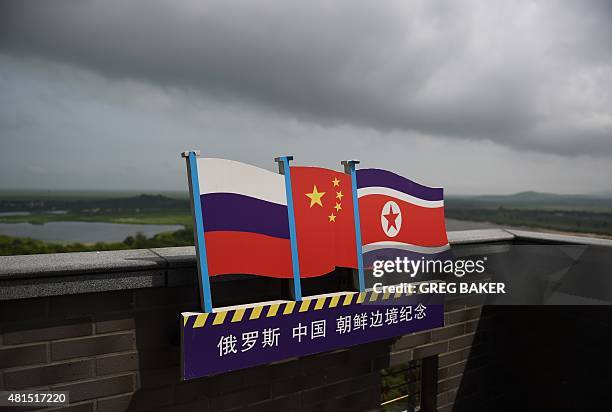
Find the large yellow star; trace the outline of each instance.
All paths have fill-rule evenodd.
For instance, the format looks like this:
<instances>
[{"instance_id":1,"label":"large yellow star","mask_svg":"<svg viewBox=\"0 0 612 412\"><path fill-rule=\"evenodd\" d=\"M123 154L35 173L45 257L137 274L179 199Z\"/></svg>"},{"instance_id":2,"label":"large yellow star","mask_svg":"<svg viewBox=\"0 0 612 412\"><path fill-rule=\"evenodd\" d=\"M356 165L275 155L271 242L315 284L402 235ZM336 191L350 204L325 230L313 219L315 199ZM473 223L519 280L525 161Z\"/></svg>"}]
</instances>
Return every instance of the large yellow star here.
<instances>
[{"instance_id":1,"label":"large yellow star","mask_svg":"<svg viewBox=\"0 0 612 412\"><path fill-rule=\"evenodd\" d=\"M329 220L329 222L335 222L336 217L337 216L333 214L333 213L332 211L331 215L328 216Z\"/></svg>"},{"instance_id":2,"label":"large yellow star","mask_svg":"<svg viewBox=\"0 0 612 412\"><path fill-rule=\"evenodd\" d=\"M327 192L318 192L316 185L314 185L312 193L306 193L306 197L310 198L310 208L314 207L312 206L316 204L317 204L322 207L323 207L321 199L325 194Z\"/></svg>"},{"instance_id":3,"label":"large yellow star","mask_svg":"<svg viewBox=\"0 0 612 412\"><path fill-rule=\"evenodd\" d=\"M334 187L338 187L340 182L338 178L337 180L336 176L332 181Z\"/></svg>"}]
</instances>

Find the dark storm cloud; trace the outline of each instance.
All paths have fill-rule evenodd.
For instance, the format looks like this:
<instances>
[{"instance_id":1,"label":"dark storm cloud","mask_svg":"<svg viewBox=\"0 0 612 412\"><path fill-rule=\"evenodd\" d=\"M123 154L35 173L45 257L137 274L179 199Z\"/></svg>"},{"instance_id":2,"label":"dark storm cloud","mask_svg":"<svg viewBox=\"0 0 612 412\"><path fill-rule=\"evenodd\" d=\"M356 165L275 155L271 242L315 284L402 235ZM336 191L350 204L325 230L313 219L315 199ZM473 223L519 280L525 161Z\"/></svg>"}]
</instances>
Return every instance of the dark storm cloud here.
<instances>
[{"instance_id":1,"label":"dark storm cloud","mask_svg":"<svg viewBox=\"0 0 612 412\"><path fill-rule=\"evenodd\" d=\"M612 156L612 41L611 8L608 2L504 2L308 1L304 2L260 1L29 1L3 1L0 29L0 50L15 56L34 55L82 66L113 78L133 78L157 84L197 89L209 98L235 98L324 125L349 124L385 132L412 131L432 136L490 140L513 148L569 155Z\"/></svg>"},{"instance_id":2,"label":"dark storm cloud","mask_svg":"<svg viewBox=\"0 0 612 412\"><path fill-rule=\"evenodd\" d=\"M295 154L296 164L340 168L340 159L361 158L363 167L384 167L428 185L444 186L447 194L509 193L526 190L534 190L563 193L594 193L609 192L612 157L575 156L570 159L563 156L510 149L489 141L433 137L409 131L380 132L373 129L347 125L330 126L299 120L282 112L274 112L267 107L246 102L223 100L200 93L133 80L109 78L79 67L37 58L13 57L0 53L0 188L25 189L126 189L142 191L182 190L186 188L185 164L177 154L188 148L201 149L204 156L228 158L275 170L274 157L283 154Z\"/></svg>"}]
</instances>

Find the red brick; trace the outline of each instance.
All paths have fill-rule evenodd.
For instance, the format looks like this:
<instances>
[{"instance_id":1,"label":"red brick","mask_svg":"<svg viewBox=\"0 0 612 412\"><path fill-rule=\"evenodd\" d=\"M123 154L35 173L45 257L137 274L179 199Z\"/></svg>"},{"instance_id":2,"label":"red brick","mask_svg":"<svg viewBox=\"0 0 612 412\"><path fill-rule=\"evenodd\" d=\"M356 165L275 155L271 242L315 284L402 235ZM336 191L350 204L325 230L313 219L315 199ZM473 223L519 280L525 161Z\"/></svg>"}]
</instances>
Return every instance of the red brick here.
<instances>
[{"instance_id":1,"label":"red brick","mask_svg":"<svg viewBox=\"0 0 612 412\"><path fill-rule=\"evenodd\" d=\"M0 348L0 369L16 366L26 366L44 363L47 361L47 352L45 344L39 344L35 345Z\"/></svg>"},{"instance_id":2,"label":"red brick","mask_svg":"<svg viewBox=\"0 0 612 412\"><path fill-rule=\"evenodd\" d=\"M12 371L5 371L4 376L5 389L14 389L29 388L56 383L68 382L91 377L93 374L93 361L89 360L34 367Z\"/></svg>"},{"instance_id":3,"label":"red brick","mask_svg":"<svg viewBox=\"0 0 612 412\"><path fill-rule=\"evenodd\" d=\"M104 356L96 359L96 374L100 376L117 373L131 371L137 371L139 368L139 360L137 352L130 352L128 353Z\"/></svg>"},{"instance_id":4,"label":"red brick","mask_svg":"<svg viewBox=\"0 0 612 412\"><path fill-rule=\"evenodd\" d=\"M466 347L466 349L456 351L442 354L439 358L439 367L444 367L461 361L466 360L469 355L470 351Z\"/></svg>"},{"instance_id":5,"label":"red brick","mask_svg":"<svg viewBox=\"0 0 612 412\"><path fill-rule=\"evenodd\" d=\"M134 317L125 317L127 318L107 319L97 320L95 324L95 329L96 334L99 334L115 332L134 329L136 325Z\"/></svg>"},{"instance_id":6,"label":"red brick","mask_svg":"<svg viewBox=\"0 0 612 412\"><path fill-rule=\"evenodd\" d=\"M448 351L448 342L441 342L419 347L414 349L414 359L420 359L442 353Z\"/></svg>"},{"instance_id":7,"label":"red brick","mask_svg":"<svg viewBox=\"0 0 612 412\"><path fill-rule=\"evenodd\" d=\"M71 402L71 405L69 406L56 409L43 409L44 412L53 412L57 411L66 412L90 412L94 411L94 403L92 402L81 403L74 405L72 403L72 398L70 398Z\"/></svg>"},{"instance_id":8,"label":"red brick","mask_svg":"<svg viewBox=\"0 0 612 412\"><path fill-rule=\"evenodd\" d=\"M51 348L51 356L53 360L59 360L104 354L132 350L134 347L135 340L133 332L115 334L67 340L52 343Z\"/></svg>"},{"instance_id":9,"label":"red brick","mask_svg":"<svg viewBox=\"0 0 612 412\"><path fill-rule=\"evenodd\" d=\"M481 311L481 307L474 307L474 308L463 310L448 313L448 324L452 324L469 321L470 320L479 318Z\"/></svg>"},{"instance_id":10,"label":"red brick","mask_svg":"<svg viewBox=\"0 0 612 412\"><path fill-rule=\"evenodd\" d=\"M97 402L97 412L120 412L127 411L131 403L132 398L134 394L129 394L125 395L122 395L100 399Z\"/></svg>"},{"instance_id":11,"label":"red brick","mask_svg":"<svg viewBox=\"0 0 612 412\"><path fill-rule=\"evenodd\" d=\"M465 330L464 324L459 324L455 325L442 328L431 330L431 341L434 342L441 340L445 340L457 336L463 335Z\"/></svg>"},{"instance_id":12,"label":"red brick","mask_svg":"<svg viewBox=\"0 0 612 412\"><path fill-rule=\"evenodd\" d=\"M70 392L70 400L75 402L131 392L134 390L134 378L132 374L124 375L105 378L100 378L68 384L52 386L53 390L64 390Z\"/></svg>"},{"instance_id":13,"label":"red brick","mask_svg":"<svg viewBox=\"0 0 612 412\"><path fill-rule=\"evenodd\" d=\"M412 348L416 346L423 345L431 342L431 336L430 332L415 333L417 334L406 335L397 340L393 345L391 349L393 351L400 351L404 349Z\"/></svg>"},{"instance_id":14,"label":"red brick","mask_svg":"<svg viewBox=\"0 0 612 412\"><path fill-rule=\"evenodd\" d=\"M80 319L82 320L28 323L17 326L13 325L4 330L4 345L10 345L68 338L91 335L92 333L92 322L88 319Z\"/></svg>"},{"instance_id":15,"label":"red brick","mask_svg":"<svg viewBox=\"0 0 612 412\"><path fill-rule=\"evenodd\" d=\"M469 334L471 335L466 335L450 340L449 345L449 350L452 351L471 346L472 343L474 339L475 334Z\"/></svg>"},{"instance_id":16,"label":"red brick","mask_svg":"<svg viewBox=\"0 0 612 412\"><path fill-rule=\"evenodd\" d=\"M462 375L450 378L438 382L438 393L446 392L446 391L458 388L461 383L462 377Z\"/></svg>"}]
</instances>

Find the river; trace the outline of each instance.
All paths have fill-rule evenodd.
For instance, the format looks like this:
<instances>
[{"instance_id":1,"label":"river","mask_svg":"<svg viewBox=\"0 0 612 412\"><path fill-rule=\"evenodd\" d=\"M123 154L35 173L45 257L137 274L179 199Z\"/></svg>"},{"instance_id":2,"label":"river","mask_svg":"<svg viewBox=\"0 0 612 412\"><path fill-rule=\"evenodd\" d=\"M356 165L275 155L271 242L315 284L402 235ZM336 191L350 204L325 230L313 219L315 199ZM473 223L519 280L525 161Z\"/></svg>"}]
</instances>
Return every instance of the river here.
<instances>
[{"instance_id":1,"label":"river","mask_svg":"<svg viewBox=\"0 0 612 412\"><path fill-rule=\"evenodd\" d=\"M147 237L151 237L158 233L167 232L173 232L184 228L180 225L160 225L138 224L125 224L98 222L60 221L56 222L49 222L42 225L35 225L28 223L0 223L0 235L4 235L16 237L28 237L39 240L61 242L78 242L82 243L109 242L118 242L123 241L126 237L134 235L138 233L142 233Z\"/></svg>"},{"instance_id":2,"label":"river","mask_svg":"<svg viewBox=\"0 0 612 412\"><path fill-rule=\"evenodd\" d=\"M100 241L105 242L122 242L126 237L135 235L137 233L143 233L147 238L159 233L176 231L182 229L181 225L120 224L116 223L95 222L60 221L58 222L49 222L42 225L35 225L28 223L0 223L0 235L4 235L16 237L28 237L46 241L92 243ZM498 228L502 226L484 222L463 221L452 219L446 219L446 227L448 231L493 228Z\"/></svg>"}]
</instances>

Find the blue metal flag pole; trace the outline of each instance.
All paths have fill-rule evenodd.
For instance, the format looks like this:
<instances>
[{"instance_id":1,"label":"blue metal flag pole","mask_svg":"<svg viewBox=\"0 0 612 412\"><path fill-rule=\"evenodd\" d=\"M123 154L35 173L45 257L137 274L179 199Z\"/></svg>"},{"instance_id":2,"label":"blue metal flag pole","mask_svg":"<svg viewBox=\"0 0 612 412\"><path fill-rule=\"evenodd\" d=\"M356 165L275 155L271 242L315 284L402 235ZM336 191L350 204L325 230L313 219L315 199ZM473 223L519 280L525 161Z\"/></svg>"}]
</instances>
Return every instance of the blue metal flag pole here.
<instances>
[{"instance_id":1,"label":"blue metal flag pole","mask_svg":"<svg viewBox=\"0 0 612 412\"><path fill-rule=\"evenodd\" d=\"M200 304L204 311L210 313L213 311L212 305L208 267L204 231L202 209L200 195L197 159L200 155L199 151L182 152L182 157L186 159L192 213L195 224L194 231L195 246L197 258L197 267L200 280L199 284L200 288Z\"/></svg>"},{"instance_id":2,"label":"blue metal flag pole","mask_svg":"<svg viewBox=\"0 0 612 412\"><path fill-rule=\"evenodd\" d=\"M293 160L293 156L282 156L274 159L279 165L279 173L285 176L285 186L287 201L287 205L289 226L293 273L294 283L294 293L296 301L302 301L300 270L299 265L295 218L293 200L291 179L289 162Z\"/></svg>"},{"instance_id":3,"label":"blue metal flag pole","mask_svg":"<svg viewBox=\"0 0 612 412\"><path fill-rule=\"evenodd\" d=\"M365 291L365 280L363 260L360 221L356 174L356 164L361 163L357 160L347 160L340 163L344 166L344 171L351 176L353 207L355 227L358 270L359 288L360 292Z\"/></svg>"}]
</instances>

